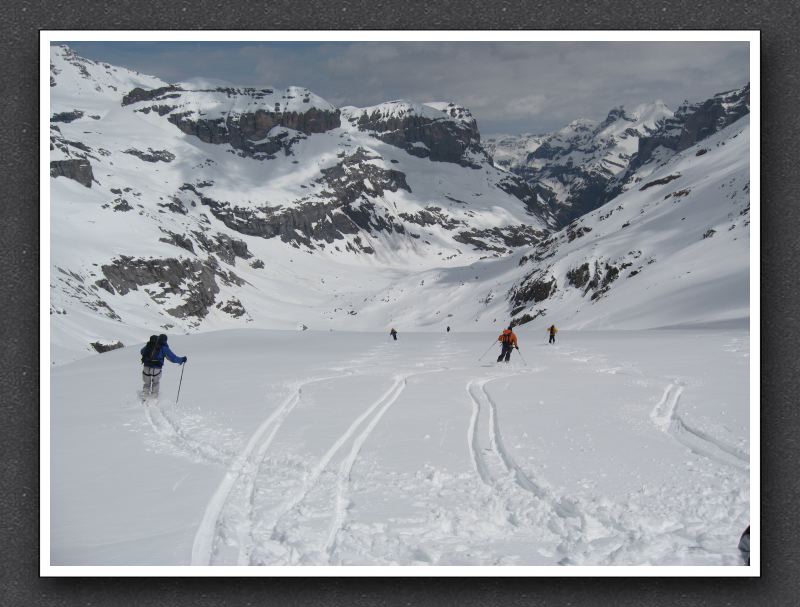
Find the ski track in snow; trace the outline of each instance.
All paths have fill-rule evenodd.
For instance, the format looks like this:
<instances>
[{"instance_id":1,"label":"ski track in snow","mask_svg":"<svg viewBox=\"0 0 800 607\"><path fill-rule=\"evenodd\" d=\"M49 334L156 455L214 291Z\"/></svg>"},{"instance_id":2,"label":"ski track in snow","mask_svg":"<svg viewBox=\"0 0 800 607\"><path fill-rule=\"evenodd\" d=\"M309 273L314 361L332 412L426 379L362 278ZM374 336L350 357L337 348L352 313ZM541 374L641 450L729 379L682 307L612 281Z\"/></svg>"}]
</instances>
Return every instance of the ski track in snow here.
<instances>
[{"instance_id":1,"label":"ski track in snow","mask_svg":"<svg viewBox=\"0 0 800 607\"><path fill-rule=\"evenodd\" d=\"M220 448L210 443L193 438L179 423L165 413L158 400L149 400L144 403L145 417L154 431L160 436L180 450L210 463L227 465L236 454Z\"/></svg>"},{"instance_id":2,"label":"ski track in snow","mask_svg":"<svg viewBox=\"0 0 800 607\"><path fill-rule=\"evenodd\" d=\"M398 379L389 391L377 403L384 403L380 410L375 414L362 432L353 442L350 452L341 465L337 477L337 492L335 500L335 513L329 530L325 548L325 552L331 561L335 549L337 537L345 522L347 509L349 502L347 495L351 472L362 446L383 415L405 389L407 378L403 377Z\"/></svg>"},{"instance_id":3,"label":"ski track in snow","mask_svg":"<svg viewBox=\"0 0 800 607\"><path fill-rule=\"evenodd\" d=\"M194 566L229 563L234 556L216 554L228 529L235 529L236 565L264 564L263 555L254 553L259 543L252 530L258 525L258 536L277 543L286 553L273 564L293 563L297 556L336 565L336 555L347 528L352 473L364 444L390 408L401 397L411 377L448 370L444 367L420 372L409 369L394 376L392 385L357 416L320 458L289 496L265 516L256 517L256 488L263 464L283 423L301 401L303 389L310 384L337 379L353 373L377 355L401 355L391 344L382 344L329 375L290 384L291 394L263 421L238 455L193 437L156 402L145 407L146 419L157 434L183 451L208 462L229 466L226 474L207 504L193 543L191 561ZM471 379L464 386L472 405L467 431L468 452L478 478L505 509L512 525L526 524L553 534L560 564L612 564L640 559L643 545L657 543L662 551L693 549L704 542L703 535L684 525L668 524L657 517L634 521L623 515L627 510L639 508L637 501L631 504L572 498L555 492L544 479L517 463L506 446L502 430L499 406L486 387L493 381L530 374L541 369L528 369ZM685 385L676 379L666 387L649 415L653 424L696 454L742 471L748 469L749 455L687 424L678 412ZM331 494L328 533L294 537L298 532L280 528L283 521L299 512L309 494L322 488ZM602 354L576 358L577 351L563 350L559 354L583 363L593 362L596 371L617 374L622 369L642 378L642 373L628 365L607 369ZM430 359L414 366L443 365L454 353L445 338L436 344ZM319 482L328 469L333 471L333 488Z\"/></svg>"},{"instance_id":4,"label":"ski track in snow","mask_svg":"<svg viewBox=\"0 0 800 607\"><path fill-rule=\"evenodd\" d=\"M201 522L196 533L192 551L191 564L196 565L211 565L215 539L217 535L222 512L234 487L240 480L244 480L248 495L252 497L252 485L258 472L257 458L262 458L283 422L291 411L299 402L302 388L310 384L340 377L342 375L336 375L311 379L294 385L294 390L283 402L258 428L228 470L218 488L207 505ZM266 435L266 439L260 444L260 440ZM256 457L251 457L255 450Z\"/></svg>"},{"instance_id":5,"label":"ski track in snow","mask_svg":"<svg viewBox=\"0 0 800 607\"><path fill-rule=\"evenodd\" d=\"M749 455L730 445L686 423L684 419L678 414L678 406L685 387L681 382L668 384L661 397L651 412L651 419L660 430L667 433L694 453L721 463L745 469L749 468Z\"/></svg>"},{"instance_id":6,"label":"ski track in snow","mask_svg":"<svg viewBox=\"0 0 800 607\"><path fill-rule=\"evenodd\" d=\"M243 487L243 498L239 509L244 512L244 521L237 524L238 547L237 564L242 565L252 564L255 541L253 537L255 488L261 466L280 427L301 399L303 388L311 384L341 378L341 374L308 380L294 385L294 392L263 422L234 461L207 506L193 544L191 564L196 565L214 565L215 548L228 504L238 485ZM297 508L315 486L336 455L353 437L366 420L370 420L359 435L353 441L350 452L340 466L337 475L337 489L331 523L323 551L330 560L335 550L337 536L344 525L349 504L347 493L351 472L361 448L384 414L400 396L411 377L444 370L432 370L395 375L393 385L354 421L319 460L312 471L305 477L299 489L272 512L268 523L259 522L259 528L267 530L267 536L274 537L277 533L277 527L281 520ZM391 344L384 344L373 349L362 358L350 360L356 368L392 348ZM442 340L436 347L440 356L436 362L444 359L449 352ZM352 367L336 369L351 374L355 372Z\"/></svg>"},{"instance_id":7,"label":"ski track in snow","mask_svg":"<svg viewBox=\"0 0 800 607\"><path fill-rule=\"evenodd\" d=\"M272 535L281 519L295 509L309 493L336 454L346 443L358 429L362 422L366 419L385 402L393 403L405 387L406 376L398 376L391 388L375 401L353 422L320 459L312 471L304 480L299 490L295 493L280 506L268 526L269 532Z\"/></svg>"},{"instance_id":8,"label":"ski track in snow","mask_svg":"<svg viewBox=\"0 0 800 607\"><path fill-rule=\"evenodd\" d=\"M576 501L556 496L543 479L539 479L522 469L505 446L501 429L497 404L488 393L486 386L493 381L521 375L521 372L502 376L470 380L466 385L466 391L472 403L472 414L469 425L467 441L475 470L483 482L500 496L505 497L514 490L522 490L534 497L541 505L550 520L547 528L561 537L562 542L558 549L563 555L571 554L573 546L580 541L589 526L602 525L579 508ZM482 448L479 426L485 426L489 449ZM487 451L493 455L494 463L489 464L484 455ZM514 482L509 486L508 479Z\"/></svg>"},{"instance_id":9,"label":"ski track in snow","mask_svg":"<svg viewBox=\"0 0 800 607\"><path fill-rule=\"evenodd\" d=\"M608 500L579 500L565 496L557 497L544 480L531 475L518 465L504 444L497 404L487 390L487 384L521 373L470 380L465 387L473 406L467 434L467 441L473 466L481 481L500 496L509 491L509 484L505 480L511 478L517 488L525 490L541 502L542 507L550 510L554 516L547 528L563 537L557 551L564 555L559 564L589 564L612 565L621 562L638 562L647 554L646 545L658 546L665 558L677 551L702 551L707 540L704 533L694 530L690 525L669 523L656 517L633 520L624 513L642 509L638 503L613 503ZM678 412L680 399L685 387L679 381L668 385L649 417L656 426L695 453L711 460L730 465L739 472L747 470L749 461L747 454L687 424ZM580 363L601 363L593 369L597 372L645 377L635 366L626 364L611 368L605 367L602 354L585 356L583 352L569 350L558 353ZM482 447L481 432L488 434L489 450ZM730 508L737 504L725 503Z\"/></svg>"}]
</instances>

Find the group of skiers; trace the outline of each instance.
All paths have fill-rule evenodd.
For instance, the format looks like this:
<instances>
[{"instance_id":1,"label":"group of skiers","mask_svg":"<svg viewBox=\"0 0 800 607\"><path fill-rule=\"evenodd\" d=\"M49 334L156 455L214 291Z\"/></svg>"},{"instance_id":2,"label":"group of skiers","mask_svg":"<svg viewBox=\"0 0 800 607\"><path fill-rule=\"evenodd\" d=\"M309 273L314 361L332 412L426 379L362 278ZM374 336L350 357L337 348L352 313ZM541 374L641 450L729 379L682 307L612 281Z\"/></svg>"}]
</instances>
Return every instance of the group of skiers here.
<instances>
[{"instance_id":1,"label":"group of skiers","mask_svg":"<svg viewBox=\"0 0 800 607\"><path fill-rule=\"evenodd\" d=\"M158 396L162 371L165 359L171 362L182 365L189 359L185 356L178 356L172 352L168 345L168 337L164 334L151 336L148 342L140 351L143 368L142 373L143 386L142 391L142 397L153 396ZM508 363L513 349L519 350L517 337L513 330L513 325L509 325L497 339L501 344L501 352L496 362L504 362ZM549 343L554 343L557 330L553 324L547 330L549 334ZM391 336L396 342L398 333L393 326L390 331ZM446 330L450 332L449 325Z\"/></svg>"},{"instance_id":2,"label":"group of skiers","mask_svg":"<svg viewBox=\"0 0 800 607\"><path fill-rule=\"evenodd\" d=\"M509 325L501 334L497 339L501 344L501 352L496 362L509 362L512 350L519 350L518 343L518 339L516 335L513 331L513 325ZM555 336L558 331L554 324L546 329L549 335L549 344L555 343ZM393 326L389 333L393 340L397 342L397 337L398 333ZM451 330L451 327L447 326L446 331L448 334Z\"/></svg>"}]
</instances>

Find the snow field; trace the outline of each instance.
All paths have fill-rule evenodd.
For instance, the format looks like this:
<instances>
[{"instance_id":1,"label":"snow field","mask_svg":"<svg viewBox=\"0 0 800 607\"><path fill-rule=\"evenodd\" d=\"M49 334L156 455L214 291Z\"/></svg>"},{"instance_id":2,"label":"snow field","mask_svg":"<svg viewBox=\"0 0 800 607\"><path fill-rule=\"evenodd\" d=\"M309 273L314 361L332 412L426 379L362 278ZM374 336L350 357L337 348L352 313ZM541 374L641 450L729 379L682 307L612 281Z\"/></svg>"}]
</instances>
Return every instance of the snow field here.
<instances>
[{"instance_id":1,"label":"snow field","mask_svg":"<svg viewBox=\"0 0 800 607\"><path fill-rule=\"evenodd\" d=\"M559 332L556 345L548 345L544 326L518 329L525 365L515 351L509 365L495 363L498 346L479 359L496 337L493 333L408 333L401 330L396 343L387 334L240 330L172 337L173 351L188 355L179 403L174 403L181 368L167 363L159 401L141 404L135 392L140 388L138 345L51 369L51 560L53 565L281 565L517 565L650 564L741 565L735 543L749 518L748 334L743 330Z\"/></svg>"}]
</instances>

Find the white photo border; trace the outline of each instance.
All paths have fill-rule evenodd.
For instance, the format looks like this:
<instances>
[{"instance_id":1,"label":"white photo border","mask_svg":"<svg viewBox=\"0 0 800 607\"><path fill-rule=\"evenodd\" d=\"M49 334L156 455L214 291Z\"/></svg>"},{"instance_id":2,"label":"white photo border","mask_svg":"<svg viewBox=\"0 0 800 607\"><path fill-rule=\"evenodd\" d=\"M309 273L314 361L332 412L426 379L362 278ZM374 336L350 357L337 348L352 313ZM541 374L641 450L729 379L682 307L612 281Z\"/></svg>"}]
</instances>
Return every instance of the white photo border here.
<instances>
[{"instance_id":1,"label":"white photo border","mask_svg":"<svg viewBox=\"0 0 800 607\"><path fill-rule=\"evenodd\" d=\"M760 271L761 223L760 190L760 32L756 30L625 30L607 31L575 30L542 31L530 30L454 30L450 31L404 30L284 30L274 31L228 30L40 30L40 226L47 229L47 238L41 238L40 269L40 575L47 577L336 577L760 577L760 567L760 405L761 401L760 380L760 305L761 283ZM751 102L750 179L750 477L751 566L436 566L239 566L223 567L201 566L55 566L50 564L50 323L50 206L49 133L50 115L49 56L51 43L60 41L153 42L372 42L745 42L749 42Z\"/></svg>"}]
</instances>

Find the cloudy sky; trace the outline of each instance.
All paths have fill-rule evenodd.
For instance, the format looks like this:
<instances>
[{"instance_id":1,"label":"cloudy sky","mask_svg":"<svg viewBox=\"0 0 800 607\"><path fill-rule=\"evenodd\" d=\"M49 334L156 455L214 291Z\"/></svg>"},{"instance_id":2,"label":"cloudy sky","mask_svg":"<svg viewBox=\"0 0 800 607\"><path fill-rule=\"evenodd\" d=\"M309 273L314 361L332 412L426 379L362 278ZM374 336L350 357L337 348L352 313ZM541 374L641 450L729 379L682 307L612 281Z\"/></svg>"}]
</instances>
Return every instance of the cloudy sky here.
<instances>
[{"instance_id":1,"label":"cloudy sky","mask_svg":"<svg viewBox=\"0 0 800 607\"><path fill-rule=\"evenodd\" d=\"M471 109L483 134L537 132L550 132L580 117L602 120L613 106L630 107L660 99L673 109L685 99L696 101L745 84L749 79L749 51L747 42L387 42L299 42L293 43L233 42L67 42L76 52L88 58L127 67L174 82L203 77L243 85L284 87L291 85L306 86L335 105L367 106L393 99L424 101L454 101Z\"/></svg>"}]
</instances>

